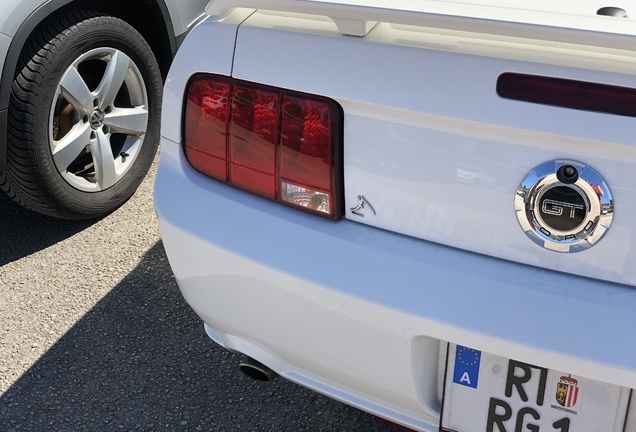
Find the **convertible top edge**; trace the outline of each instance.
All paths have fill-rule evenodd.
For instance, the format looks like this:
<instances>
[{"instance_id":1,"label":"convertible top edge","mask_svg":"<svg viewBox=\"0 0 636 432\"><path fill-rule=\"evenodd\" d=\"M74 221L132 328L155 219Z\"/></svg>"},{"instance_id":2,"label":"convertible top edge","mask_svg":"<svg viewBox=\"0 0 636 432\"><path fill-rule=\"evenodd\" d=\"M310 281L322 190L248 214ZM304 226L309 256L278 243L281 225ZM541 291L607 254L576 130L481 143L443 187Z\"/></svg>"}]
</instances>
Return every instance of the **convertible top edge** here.
<instances>
[{"instance_id":1,"label":"convertible top edge","mask_svg":"<svg viewBox=\"0 0 636 432\"><path fill-rule=\"evenodd\" d=\"M240 7L328 16L337 24L341 33L353 36L365 36L379 22L429 27L552 41L627 50L635 50L636 26L633 19L598 16L593 7L568 13L557 10L535 10L523 7L524 2L517 1L506 7L481 3L463 3L435 0L392 0L389 4L381 0L354 0L344 1L322 0L211 0L206 9L206 13L211 16L219 16L234 8Z\"/></svg>"}]
</instances>

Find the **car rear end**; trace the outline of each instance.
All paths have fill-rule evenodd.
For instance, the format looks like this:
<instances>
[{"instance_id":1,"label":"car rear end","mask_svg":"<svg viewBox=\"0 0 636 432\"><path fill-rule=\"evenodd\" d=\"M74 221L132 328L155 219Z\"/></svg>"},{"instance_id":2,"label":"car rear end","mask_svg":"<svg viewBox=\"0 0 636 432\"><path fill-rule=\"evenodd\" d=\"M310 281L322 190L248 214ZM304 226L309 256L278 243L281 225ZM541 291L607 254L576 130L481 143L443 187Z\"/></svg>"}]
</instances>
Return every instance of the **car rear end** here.
<instances>
[{"instance_id":1,"label":"car rear end","mask_svg":"<svg viewBox=\"0 0 636 432\"><path fill-rule=\"evenodd\" d=\"M520 12L519 8L502 9L509 20L486 20L495 6L474 4L464 17L409 9L302 7L237 8L201 23L184 42L171 71L165 90L161 162L156 181L155 198L164 244L183 296L206 324L208 335L219 344L257 360L285 378L415 430L511 430L536 424L550 430L635 430L634 415L628 416L630 389L636 387L636 346L631 328L636 317L636 260L632 237L636 235L635 142L636 119L626 106L636 106L630 92L636 87L636 53L629 48L628 22L609 17L569 17L575 28L558 28L548 23L564 16L560 10ZM545 164L576 167L582 179L594 172L603 182L589 186L599 195L597 231L561 239L520 227L525 213L514 206L528 191L519 185ZM577 210L560 201L543 201L551 215ZM517 79L507 91L501 81L511 74ZM482 417L485 425L464 426Z\"/></svg>"}]
</instances>

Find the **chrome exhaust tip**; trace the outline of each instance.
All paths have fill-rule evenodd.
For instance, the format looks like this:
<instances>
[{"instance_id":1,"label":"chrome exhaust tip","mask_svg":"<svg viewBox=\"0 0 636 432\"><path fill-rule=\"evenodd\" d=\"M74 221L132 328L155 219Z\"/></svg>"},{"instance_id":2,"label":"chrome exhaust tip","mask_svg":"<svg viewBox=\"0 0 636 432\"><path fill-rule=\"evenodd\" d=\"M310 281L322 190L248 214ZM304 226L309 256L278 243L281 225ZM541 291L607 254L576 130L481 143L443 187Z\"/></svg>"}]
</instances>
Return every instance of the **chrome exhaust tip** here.
<instances>
[{"instance_id":1,"label":"chrome exhaust tip","mask_svg":"<svg viewBox=\"0 0 636 432\"><path fill-rule=\"evenodd\" d=\"M274 380L278 376L275 372L266 366L259 362L249 357L246 357L245 360L241 361L239 365L239 371L249 378L256 381L263 383L268 383Z\"/></svg>"}]
</instances>

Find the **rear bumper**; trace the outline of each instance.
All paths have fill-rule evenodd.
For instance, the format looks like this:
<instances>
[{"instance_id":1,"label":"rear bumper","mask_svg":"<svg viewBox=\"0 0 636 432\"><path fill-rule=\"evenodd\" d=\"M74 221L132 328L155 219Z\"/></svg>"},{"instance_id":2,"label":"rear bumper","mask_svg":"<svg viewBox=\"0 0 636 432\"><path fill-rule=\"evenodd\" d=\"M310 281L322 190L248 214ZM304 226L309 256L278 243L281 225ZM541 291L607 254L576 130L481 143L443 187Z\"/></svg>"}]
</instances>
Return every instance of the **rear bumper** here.
<instances>
[{"instance_id":1,"label":"rear bumper","mask_svg":"<svg viewBox=\"0 0 636 432\"><path fill-rule=\"evenodd\" d=\"M421 430L437 430L446 342L458 343L490 353L626 387L636 388L636 335L632 330L636 317L636 289L539 269L442 246L348 221L333 222L262 199L207 178L194 170L185 160L180 145L164 138L155 189L155 200L166 251L183 295L207 326L208 334L222 345L251 356L287 378L358 407Z\"/></svg>"}]
</instances>

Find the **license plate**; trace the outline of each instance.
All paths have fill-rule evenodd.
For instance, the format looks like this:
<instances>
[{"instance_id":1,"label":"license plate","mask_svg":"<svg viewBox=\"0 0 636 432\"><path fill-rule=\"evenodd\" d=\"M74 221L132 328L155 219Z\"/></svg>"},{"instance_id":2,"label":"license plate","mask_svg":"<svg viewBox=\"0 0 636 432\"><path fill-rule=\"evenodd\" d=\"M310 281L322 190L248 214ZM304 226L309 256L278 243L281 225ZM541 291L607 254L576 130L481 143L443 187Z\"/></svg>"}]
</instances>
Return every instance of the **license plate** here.
<instances>
[{"instance_id":1,"label":"license plate","mask_svg":"<svg viewBox=\"0 0 636 432\"><path fill-rule=\"evenodd\" d=\"M630 394L629 389L584 378L567 373L548 369L497 356L459 345L449 344L445 380L440 430L448 432L618 432L623 431Z\"/></svg>"}]
</instances>

